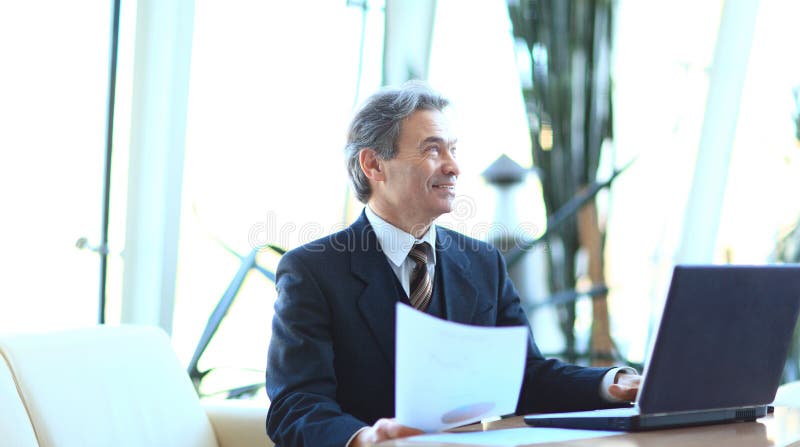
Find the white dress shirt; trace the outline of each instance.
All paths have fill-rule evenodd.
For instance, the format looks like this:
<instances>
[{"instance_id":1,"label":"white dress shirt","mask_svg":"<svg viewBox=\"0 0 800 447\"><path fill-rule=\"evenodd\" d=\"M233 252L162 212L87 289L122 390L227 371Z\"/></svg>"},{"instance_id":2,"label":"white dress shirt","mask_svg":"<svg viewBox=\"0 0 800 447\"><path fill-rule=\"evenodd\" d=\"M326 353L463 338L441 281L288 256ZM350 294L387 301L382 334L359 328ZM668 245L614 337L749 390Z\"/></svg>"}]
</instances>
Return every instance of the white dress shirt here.
<instances>
[{"instance_id":1,"label":"white dress shirt","mask_svg":"<svg viewBox=\"0 0 800 447\"><path fill-rule=\"evenodd\" d=\"M424 235L418 239L381 218L367 205L365 211L366 216L374 231L381 248L391 267L401 284L407 296L410 296L410 278L416 263L407 256L415 244L425 242L429 244L427 251L427 266L432 286L435 275L436 256L435 251L436 235L435 224L432 224Z\"/></svg>"}]
</instances>

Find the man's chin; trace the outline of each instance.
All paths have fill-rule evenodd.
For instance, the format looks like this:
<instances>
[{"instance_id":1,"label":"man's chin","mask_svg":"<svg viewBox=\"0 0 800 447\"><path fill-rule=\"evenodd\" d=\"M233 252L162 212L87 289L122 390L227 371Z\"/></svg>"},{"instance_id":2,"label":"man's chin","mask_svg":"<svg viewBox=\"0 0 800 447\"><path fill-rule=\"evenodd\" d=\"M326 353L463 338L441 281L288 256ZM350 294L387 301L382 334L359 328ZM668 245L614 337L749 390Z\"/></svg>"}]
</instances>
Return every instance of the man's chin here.
<instances>
[{"instance_id":1,"label":"man's chin","mask_svg":"<svg viewBox=\"0 0 800 447\"><path fill-rule=\"evenodd\" d=\"M448 214L452 212L454 208L452 199L437 201L437 203L429 208L430 212L430 223L442 216Z\"/></svg>"},{"instance_id":2,"label":"man's chin","mask_svg":"<svg viewBox=\"0 0 800 447\"><path fill-rule=\"evenodd\" d=\"M446 205L448 206L443 206L437 210L438 212L436 216L436 218L449 214L453 211L453 208L451 204Z\"/></svg>"}]
</instances>

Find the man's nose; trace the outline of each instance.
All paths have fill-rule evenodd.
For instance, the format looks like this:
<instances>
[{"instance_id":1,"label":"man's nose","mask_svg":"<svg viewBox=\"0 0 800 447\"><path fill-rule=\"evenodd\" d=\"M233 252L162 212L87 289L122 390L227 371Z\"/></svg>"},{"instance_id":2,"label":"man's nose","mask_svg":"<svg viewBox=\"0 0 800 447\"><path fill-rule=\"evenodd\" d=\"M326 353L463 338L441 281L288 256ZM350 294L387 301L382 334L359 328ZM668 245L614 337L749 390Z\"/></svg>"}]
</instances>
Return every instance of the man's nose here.
<instances>
[{"instance_id":1,"label":"man's nose","mask_svg":"<svg viewBox=\"0 0 800 447\"><path fill-rule=\"evenodd\" d=\"M459 176L460 172L457 161L456 160L452 153L448 152L443 162L442 166L442 170L443 174L450 176Z\"/></svg>"}]
</instances>

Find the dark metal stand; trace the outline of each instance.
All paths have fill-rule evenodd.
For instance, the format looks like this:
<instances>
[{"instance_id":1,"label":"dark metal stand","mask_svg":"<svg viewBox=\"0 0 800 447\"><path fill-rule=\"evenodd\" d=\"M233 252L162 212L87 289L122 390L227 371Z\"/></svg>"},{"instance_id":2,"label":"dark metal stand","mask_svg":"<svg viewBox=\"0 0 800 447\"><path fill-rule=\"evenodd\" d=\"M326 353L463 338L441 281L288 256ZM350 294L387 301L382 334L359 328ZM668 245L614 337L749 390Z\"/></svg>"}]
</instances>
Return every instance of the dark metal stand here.
<instances>
[{"instance_id":1,"label":"dark metal stand","mask_svg":"<svg viewBox=\"0 0 800 447\"><path fill-rule=\"evenodd\" d=\"M251 270L255 269L271 281L275 282L275 273L257 264L257 256L261 250L259 247L253 248L247 256L242 256L229 248L225 248L240 259L240 266L217 305L210 316L189 364L187 371L195 387L199 391L200 384L203 379L211 370L199 371L198 366L199 361L229 310L235 299L247 275ZM263 383L228 390L229 397L236 397L263 386ZM266 245L269 249L279 254L284 254L284 250L276 246Z\"/></svg>"}]
</instances>

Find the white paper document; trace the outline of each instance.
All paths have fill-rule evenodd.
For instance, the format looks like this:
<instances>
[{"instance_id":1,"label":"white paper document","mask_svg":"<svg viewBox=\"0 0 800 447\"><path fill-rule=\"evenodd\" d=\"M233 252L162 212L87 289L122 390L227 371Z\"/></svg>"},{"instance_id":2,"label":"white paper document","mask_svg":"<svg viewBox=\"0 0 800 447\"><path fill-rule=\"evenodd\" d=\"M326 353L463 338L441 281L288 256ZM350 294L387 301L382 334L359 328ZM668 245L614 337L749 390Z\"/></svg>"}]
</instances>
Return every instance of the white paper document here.
<instances>
[{"instance_id":1,"label":"white paper document","mask_svg":"<svg viewBox=\"0 0 800 447\"><path fill-rule=\"evenodd\" d=\"M420 312L406 305L397 303L396 344L396 418L401 424L429 432L435 432L477 421L492 416L509 414L515 411L523 377L528 335L526 327L476 327L445 321Z\"/></svg>"},{"instance_id":2,"label":"white paper document","mask_svg":"<svg viewBox=\"0 0 800 447\"><path fill-rule=\"evenodd\" d=\"M586 430L578 430L536 427L527 427L480 432L444 433L415 436L406 440L423 443L455 443L465 445L516 447L517 446L567 441L617 435L621 432Z\"/></svg>"}]
</instances>

